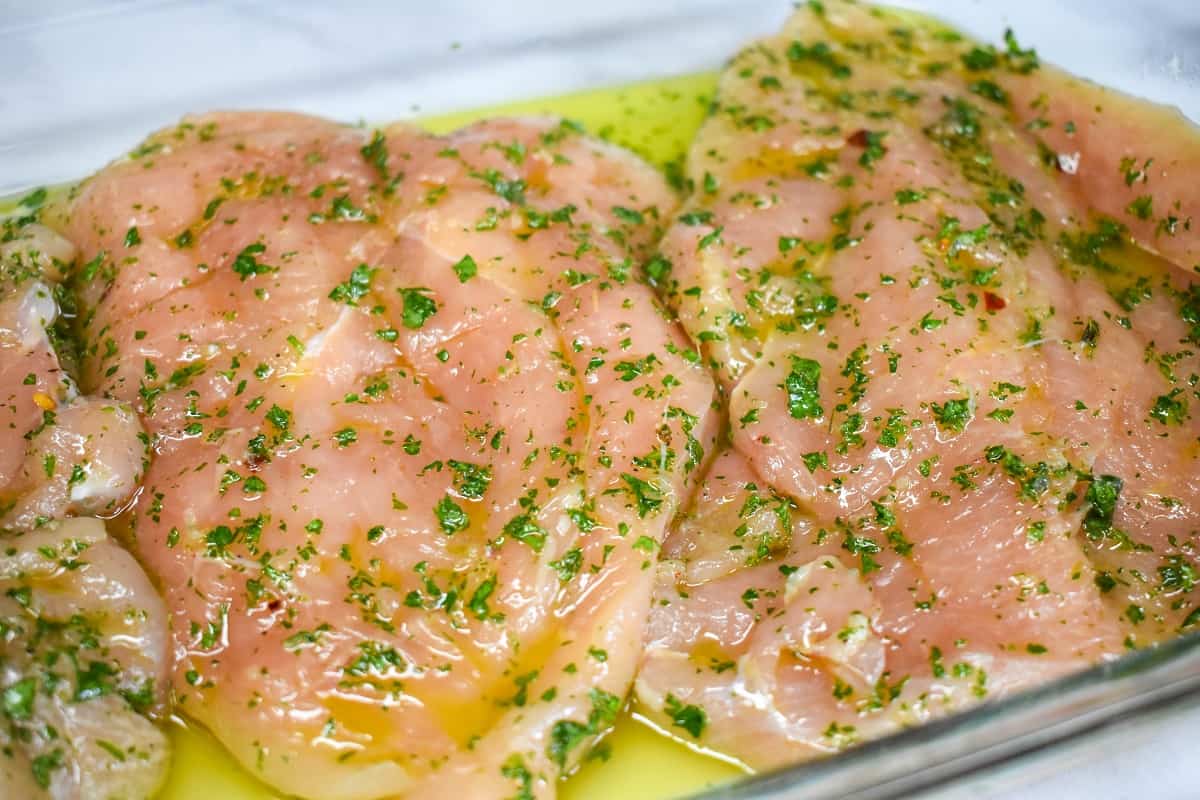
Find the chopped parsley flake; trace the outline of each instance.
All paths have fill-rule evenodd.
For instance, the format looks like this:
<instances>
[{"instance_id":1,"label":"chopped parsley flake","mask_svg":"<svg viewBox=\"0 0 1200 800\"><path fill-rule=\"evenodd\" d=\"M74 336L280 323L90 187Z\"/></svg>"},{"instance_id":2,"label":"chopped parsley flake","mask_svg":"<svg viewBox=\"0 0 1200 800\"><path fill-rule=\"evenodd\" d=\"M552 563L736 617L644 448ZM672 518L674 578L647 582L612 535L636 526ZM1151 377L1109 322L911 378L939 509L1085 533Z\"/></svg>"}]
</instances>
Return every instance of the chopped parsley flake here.
<instances>
[{"instance_id":1,"label":"chopped parsley flake","mask_svg":"<svg viewBox=\"0 0 1200 800\"><path fill-rule=\"evenodd\" d=\"M465 283L476 275L478 270L477 265L472 256L468 254L463 256L460 260L453 265L453 269L461 284Z\"/></svg>"},{"instance_id":2,"label":"chopped parsley flake","mask_svg":"<svg viewBox=\"0 0 1200 800\"><path fill-rule=\"evenodd\" d=\"M700 739L707 725L707 715L703 709L695 705L685 704L672 694L667 694L665 709L672 721L672 726L680 728L696 739Z\"/></svg>"},{"instance_id":3,"label":"chopped parsley flake","mask_svg":"<svg viewBox=\"0 0 1200 800\"><path fill-rule=\"evenodd\" d=\"M437 303L425 293L428 289L418 288L403 288L399 290L403 301L402 320L404 326L412 330L418 330L422 328L426 321L436 313L438 309Z\"/></svg>"},{"instance_id":4,"label":"chopped parsley flake","mask_svg":"<svg viewBox=\"0 0 1200 800\"><path fill-rule=\"evenodd\" d=\"M825 413L820 401L818 386L821 372L820 362L807 358L791 355L791 369L785 379L783 386L787 396L789 415L796 419L819 418Z\"/></svg>"},{"instance_id":5,"label":"chopped parsley flake","mask_svg":"<svg viewBox=\"0 0 1200 800\"><path fill-rule=\"evenodd\" d=\"M365 263L359 265L353 269L347 281L339 284L330 292L329 298L337 302L356 307L358 301L370 291L370 284L375 271Z\"/></svg>"}]
</instances>

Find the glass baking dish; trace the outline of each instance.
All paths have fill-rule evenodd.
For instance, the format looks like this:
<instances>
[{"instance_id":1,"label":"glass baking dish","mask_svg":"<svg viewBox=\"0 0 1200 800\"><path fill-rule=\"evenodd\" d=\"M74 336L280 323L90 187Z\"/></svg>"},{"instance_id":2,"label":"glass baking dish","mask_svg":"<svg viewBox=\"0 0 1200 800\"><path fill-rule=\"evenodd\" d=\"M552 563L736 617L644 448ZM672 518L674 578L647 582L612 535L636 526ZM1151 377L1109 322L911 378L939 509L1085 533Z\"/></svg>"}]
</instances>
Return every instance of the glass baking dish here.
<instances>
[{"instance_id":1,"label":"glass baking dish","mask_svg":"<svg viewBox=\"0 0 1200 800\"><path fill-rule=\"evenodd\" d=\"M608 0L600 5L536 0L332 4L306 0L284 4L182 0L94 3L48 0L7 7L0 34L0 196L84 176L186 112L219 108L282 108L347 120L381 121L449 112L713 69L745 42L778 27L791 9L785 0ZM835 758L758 776L709 792L709 798L1088 797L1142 794L1165 797L1195 796L1200 774L1193 733L1200 728L1200 634L1194 634L1015 697L859 747ZM982 38L994 39L1011 26L1047 60L1099 82L1174 106L1200 121L1200 4L1185 0L1043 2L1014 0L1003 4L946 0L894 0L894 4L934 14Z\"/></svg>"}]
</instances>

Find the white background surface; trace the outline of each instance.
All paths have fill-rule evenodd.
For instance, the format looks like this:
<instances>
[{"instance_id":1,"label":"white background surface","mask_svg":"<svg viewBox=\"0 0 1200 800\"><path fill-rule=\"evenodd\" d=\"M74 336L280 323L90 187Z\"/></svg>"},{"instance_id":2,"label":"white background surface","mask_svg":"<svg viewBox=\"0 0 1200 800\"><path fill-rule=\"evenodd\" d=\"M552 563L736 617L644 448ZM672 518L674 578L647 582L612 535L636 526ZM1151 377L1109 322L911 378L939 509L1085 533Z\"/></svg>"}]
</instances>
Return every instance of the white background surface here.
<instances>
[{"instance_id":1,"label":"white background surface","mask_svg":"<svg viewBox=\"0 0 1200 800\"><path fill-rule=\"evenodd\" d=\"M604 0L598 3L573 0L414 0L339 3L334 0L297 0L287 3L173 0L97 3L0 1L0 195L81 176L131 148L149 131L172 122L185 112L225 108L269 107L307 111L345 120L386 120L716 67L746 39L777 27L791 7L785 0ZM1017 0L893 0L893 4L933 11L977 35L996 41L1008 24L1044 58L1095 80L1178 106L1200 121L1200 0L1091 1ZM1192 714L1099 740L1038 765L1017 768L971 795L1049 800L1200 797L1200 714ZM1033 782L1015 789L1012 780Z\"/></svg>"},{"instance_id":2,"label":"white background surface","mask_svg":"<svg viewBox=\"0 0 1200 800\"><path fill-rule=\"evenodd\" d=\"M448 110L715 67L751 36L774 29L791 8L787 0L385 0L295 0L288 2L152 0L99 3L76 0L0 1L0 194L79 177L134 146L146 133L188 112L235 107L283 108L307 111L345 120L390 120L420 111ZM894 4L933 11L976 34L996 41L1007 24L1046 58L1099 81L1179 106L1200 120L1200 0L1074 0L893 0Z\"/></svg>"}]
</instances>

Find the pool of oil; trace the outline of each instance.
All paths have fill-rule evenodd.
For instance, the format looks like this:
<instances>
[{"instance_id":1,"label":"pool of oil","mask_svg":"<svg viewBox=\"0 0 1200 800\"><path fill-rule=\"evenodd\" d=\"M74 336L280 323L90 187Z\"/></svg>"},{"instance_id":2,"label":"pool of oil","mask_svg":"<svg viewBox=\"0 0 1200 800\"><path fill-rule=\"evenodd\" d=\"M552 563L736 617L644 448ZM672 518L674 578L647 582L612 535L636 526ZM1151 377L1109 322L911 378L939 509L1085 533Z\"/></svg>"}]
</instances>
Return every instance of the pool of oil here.
<instances>
[{"instance_id":1,"label":"pool of oil","mask_svg":"<svg viewBox=\"0 0 1200 800\"><path fill-rule=\"evenodd\" d=\"M589 132L630 149L665 171L675 173L707 110L716 82L715 74L699 74L545 99L519 102L419 120L433 132L446 132L486 117L509 115L548 115L567 118L583 124ZM743 775L740 768L692 750L627 712L577 773L565 782L559 796L565 800L605 800L616 796L626 800L658 800L692 794ZM276 800L281 797L238 766L210 734L178 721L170 730L175 747L174 765L160 800Z\"/></svg>"},{"instance_id":2,"label":"pool of oil","mask_svg":"<svg viewBox=\"0 0 1200 800\"><path fill-rule=\"evenodd\" d=\"M579 770L563 784L559 793L560 800L661 800L693 794L735 779L744 773L738 768L719 759L701 754L659 732L632 714L626 714ZM172 727L171 734L175 750L173 766L160 800L283 800L284 796L270 789L237 765L219 743L205 732L179 722Z\"/></svg>"}]
</instances>

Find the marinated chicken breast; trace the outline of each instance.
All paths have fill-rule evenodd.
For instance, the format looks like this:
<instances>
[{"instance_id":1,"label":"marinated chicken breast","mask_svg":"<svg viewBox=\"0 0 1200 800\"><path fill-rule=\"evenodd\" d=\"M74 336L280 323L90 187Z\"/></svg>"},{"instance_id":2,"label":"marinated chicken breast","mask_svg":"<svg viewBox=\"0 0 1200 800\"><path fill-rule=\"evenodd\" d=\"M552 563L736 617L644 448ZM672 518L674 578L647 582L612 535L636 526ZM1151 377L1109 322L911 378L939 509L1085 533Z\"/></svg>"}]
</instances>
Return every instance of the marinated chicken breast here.
<instances>
[{"instance_id":1,"label":"marinated chicken breast","mask_svg":"<svg viewBox=\"0 0 1200 800\"><path fill-rule=\"evenodd\" d=\"M1102 661L1200 624L1196 563L1200 484L1197 460L1198 289L1190 281L1198 250L1200 136L1183 118L1081 83L1046 67L1008 33L1005 48L978 45L934 23L847 2L811 2L778 35L747 47L724 71L714 111L691 149L688 166L695 193L671 227L649 273L701 347L725 394L730 443L708 469L695 502L665 545L636 696L672 732L760 768L811 757Z\"/></svg>"},{"instance_id":2,"label":"marinated chicken breast","mask_svg":"<svg viewBox=\"0 0 1200 800\"><path fill-rule=\"evenodd\" d=\"M140 556L166 591L175 649L174 687L181 711L204 723L253 772L288 794L317 798L553 796L556 782L612 722L634 677L661 540L714 440L713 382L641 277L641 259L675 200L659 174L630 155L554 121L491 121L439 138L401 125L372 132L290 114L230 113L190 118L81 185L58 224L80 247L87 386L136 406L152 437L153 457L137 502L124 521Z\"/></svg>"},{"instance_id":3,"label":"marinated chicken breast","mask_svg":"<svg viewBox=\"0 0 1200 800\"><path fill-rule=\"evenodd\" d=\"M5 220L0 256L0 623L0 754L0 797L34 800L144 800L156 794L165 777L170 753L166 737L149 718L164 713L169 661L166 612L158 595L135 560L106 534L103 522L93 517L64 518L69 515L116 514L139 482L146 450L140 425L130 407L107 399L82 395L61 364L55 345L62 272L74 258L73 246L36 222L37 208Z\"/></svg>"},{"instance_id":4,"label":"marinated chicken breast","mask_svg":"<svg viewBox=\"0 0 1200 800\"><path fill-rule=\"evenodd\" d=\"M128 406L105 399L81 396L72 378L61 366L52 338L59 315L56 287L75 255L72 244L34 221L20 225L10 224L0 248L0 528L29 529L69 514L115 515L139 482L146 451L137 417Z\"/></svg>"},{"instance_id":5,"label":"marinated chicken breast","mask_svg":"<svg viewBox=\"0 0 1200 800\"><path fill-rule=\"evenodd\" d=\"M0 535L4 550L0 562L0 622L5 634L0 646L0 685L5 724L0 727L0 796L25 800L145 800L154 797L166 778L170 752L166 736L149 717L163 714L169 664L166 611L154 587L132 556L106 535L102 521L83 517L49 523L33 533Z\"/></svg>"}]
</instances>

